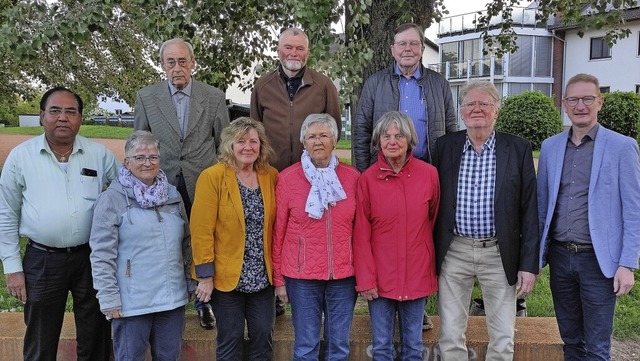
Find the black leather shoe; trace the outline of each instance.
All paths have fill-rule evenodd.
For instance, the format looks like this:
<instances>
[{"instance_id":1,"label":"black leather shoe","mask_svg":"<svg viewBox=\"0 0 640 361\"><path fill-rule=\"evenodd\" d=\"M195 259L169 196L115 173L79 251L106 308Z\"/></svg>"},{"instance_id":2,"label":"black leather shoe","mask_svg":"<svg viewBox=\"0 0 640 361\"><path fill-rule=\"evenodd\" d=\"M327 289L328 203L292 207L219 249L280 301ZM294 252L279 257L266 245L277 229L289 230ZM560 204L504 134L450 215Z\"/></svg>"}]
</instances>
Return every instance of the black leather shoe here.
<instances>
[{"instance_id":1,"label":"black leather shoe","mask_svg":"<svg viewBox=\"0 0 640 361\"><path fill-rule=\"evenodd\" d=\"M206 306L204 306L199 310L197 310L198 316L199 316L200 326L206 329L212 329L214 328L216 324L214 316L211 308Z\"/></svg>"}]
</instances>

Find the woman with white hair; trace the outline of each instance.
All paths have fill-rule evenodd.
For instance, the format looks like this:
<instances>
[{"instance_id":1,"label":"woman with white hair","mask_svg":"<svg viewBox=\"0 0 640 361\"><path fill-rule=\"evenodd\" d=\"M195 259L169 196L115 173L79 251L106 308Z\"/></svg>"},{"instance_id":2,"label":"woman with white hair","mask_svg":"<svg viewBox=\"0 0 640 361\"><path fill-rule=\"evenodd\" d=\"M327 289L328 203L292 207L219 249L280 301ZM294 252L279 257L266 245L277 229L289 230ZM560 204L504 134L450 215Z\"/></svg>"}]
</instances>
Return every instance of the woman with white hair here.
<instances>
[{"instance_id":1,"label":"woman with white hair","mask_svg":"<svg viewBox=\"0 0 640 361\"><path fill-rule=\"evenodd\" d=\"M356 298L352 248L352 230L356 204L355 193L359 173L355 168L340 161L333 151L338 140L338 131L335 119L328 114L310 114L302 124L300 139L304 147L301 161L283 170L279 175L276 190L277 211L273 247L274 281L277 296L284 301L290 303L294 330L294 360L318 360L322 322L324 316L325 360L347 360L349 353L349 339Z\"/></svg>"}]
</instances>

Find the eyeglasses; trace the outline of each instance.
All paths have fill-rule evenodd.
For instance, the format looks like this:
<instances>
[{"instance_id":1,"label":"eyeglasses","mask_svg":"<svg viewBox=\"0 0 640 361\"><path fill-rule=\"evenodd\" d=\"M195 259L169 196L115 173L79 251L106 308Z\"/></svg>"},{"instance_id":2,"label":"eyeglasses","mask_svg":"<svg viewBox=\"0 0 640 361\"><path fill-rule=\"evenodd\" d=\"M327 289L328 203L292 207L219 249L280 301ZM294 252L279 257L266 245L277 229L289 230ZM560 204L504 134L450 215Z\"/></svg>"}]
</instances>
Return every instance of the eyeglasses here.
<instances>
[{"instance_id":1,"label":"eyeglasses","mask_svg":"<svg viewBox=\"0 0 640 361\"><path fill-rule=\"evenodd\" d=\"M160 157L159 155L151 155L147 157L143 155L139 155L135 156L131 156L126 158L133 159L136 164L141 165L145 164L147 160L154 165L159 163Z\"/></svg>"},{"instance_id":2,"label":"eyeglasses","mask_svg":"<svg viewBox=\"0 0 640 361\"><path fill-rule=\"evenodd\" d=\"M462 107L466 109L467 110L471 110L475 109L476 105L482 110L485 110L494 105L494 104L486 102L476 101L472 101L474 102L469 102L462 104Z\"/></svg>"},{"instance_id":3,"label":"eyeglasses","mask_svg":"<svg viewBox=\"0 0 640 361\"><path fill-rule=\"evenodd\" d=\"M397 133L399 134L383 134L381 137L383 141L389 141L392 139L399 141L405 140L407 137L403 134Z\"/></svg>"},{"instance_id":4,"label":"eyeglasses","mask_svg":"<svg viewBox=\"0 0 640 361\"><path fill-rule=\"evenodd\" d=\"M399 48L403 49L409 46L414 49L419 47L423 44L419 41L413 41L409 42L405 41L397 41L399 42L394 42L394 45Z\"/></svg>"},{"instance_id":5,"label":"eyeglasses","mask_svg":"<svg viewBox=\"0 0 640 361\"><path fill-rule=\"evenodd\" d=\"M595 101L597 97L595 96L585 96L583 97L569 97L565 98L565 100L569 106L576 106L581 99L582 101L585 106L589 106L593 104Z\"/></svg>"},{"instance_id":6,"label":"eyeglasses","mask_svg":"<svg viewBox=\"0 0 640 361\"><path fill-rule=\"evenodd\" d=\"M68 118L76 117L79 113L77 110L73 109L49 108L51 109L46 110L47 113L53 117L58 118L60 117L63 112Z\"/></svg>"},{"instance_id":7,"label":"eyeglasses","mask_svg":"<svg viewBox=\"0 0 640 361\"><path fill-rule=\"evenodd\" d=\"M176 64L179 64L181 68L182 67L186 67L187 65L191 60L183 59L176 60L172 59L170 59L162 62L169 68L174 68Z\"/></svg>"},{"instance_id":8,"label":"eyeglasses","mask_svg":"<svg viewBox=\"0 0 640 361\"><path fill-rule=\"evenodd\" d=\"M309 142L314 142L318 140L324 143L329 141L332 139L332 135L326 134L327 133L323 133L321 134L311 134L307 135L304 139Z\"/></svg>"}]
</instances>

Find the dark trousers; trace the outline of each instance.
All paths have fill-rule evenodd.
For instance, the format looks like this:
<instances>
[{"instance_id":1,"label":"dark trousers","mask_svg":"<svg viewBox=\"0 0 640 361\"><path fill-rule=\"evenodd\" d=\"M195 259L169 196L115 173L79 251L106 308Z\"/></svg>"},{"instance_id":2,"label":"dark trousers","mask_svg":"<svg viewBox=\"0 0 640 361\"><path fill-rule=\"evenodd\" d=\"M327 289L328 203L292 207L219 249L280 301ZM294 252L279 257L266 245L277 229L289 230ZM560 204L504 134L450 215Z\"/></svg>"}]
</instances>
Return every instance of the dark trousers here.
<instances>
[{"instance_id":1,"label":"dark trousers","mask_svg":"<svg viewBox=\"0 0 640 361\"><path fill-rule=\"evenodd\" d=\"M26 361L55 361L67 298L70 291L73 298L73 310L75 318L77 341L77 361L108 361L111 349L110 326L104 315L100 311L99 305L92 282L92 275L89 257L90 253L89 247L73 253L53 253L36 249L28 246L26 250L23 265L26 283L27 301L24 310L24 318L26 326L23 355Z\"/></svg>"},{"instance_id":2,"label":"dark trousers","mask_svg":"<svg viewBox=\"0 0 640 361\"><path fill-rule=\"evenodd\" d=\"M211 302L214 314L217 321L217 338L216 361L239 361L246 359L250 361L272 361L272 332L275 318L274 301L274 289L271 285L262 290L254 293L245 293L236 291L224 292L214 289ZM245 323L246 319L249 341L248 354L246 358L242 357Z\"/></svg>"},{"instance_id":3,"label":"dark trousers","mask_svg":"<svg viewBox=\"0 0 640 361\"><path fill-rule=\"evenodd\" d=\"M564 344L564 361L599 361L610 360L611 340L615 307L617 298L613 290L613 279L605 277L601 271L595 253L574 253L552 243L549 249L548 260L550 268L550 285L560 334Z\"/></svg>"},{"instance_id":4,"label":"dark trousers","mask_svg":"<svg viewBox=\"0 0 640 361\"><path fill-rule=\"evenodd\" d=\"M183 200L188 218L190 219L192 205L192 201L191 201L186 187L186 183L184 177L182 173L181 173L177 175L177 183L176 188Z\"/></svg>"}]
</instances>

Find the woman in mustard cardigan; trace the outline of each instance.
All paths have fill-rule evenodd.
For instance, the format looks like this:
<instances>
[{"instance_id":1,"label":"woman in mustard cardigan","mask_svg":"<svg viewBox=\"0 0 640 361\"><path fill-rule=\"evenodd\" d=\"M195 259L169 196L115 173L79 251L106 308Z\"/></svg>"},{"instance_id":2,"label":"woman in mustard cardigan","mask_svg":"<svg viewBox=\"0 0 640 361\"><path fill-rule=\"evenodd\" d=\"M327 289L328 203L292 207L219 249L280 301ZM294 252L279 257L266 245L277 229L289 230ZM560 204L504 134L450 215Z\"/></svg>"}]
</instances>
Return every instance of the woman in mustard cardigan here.
<instances>
[{"instance_id":1,"label":"woman in mustard cardigan","mask_svg":"<svg viewBox=\"0 0 640 361\"><path fill-rule=\"evenodd\" d=\"M244 116L236 120L223 130L219 154L219 163L204 170L198 178L191 216L191 226L194 271L199 281L195 296L203 302L211 302L218 329L217 336L216 359L220 361L242 359L245 319L249 333L248 360L272 360L272 328L274 320L274 292L272 277L271 246L272 233L275 216L275 186L278 172L267 163L273 155L262 124Z\"/></svg>"}]
</instances>

